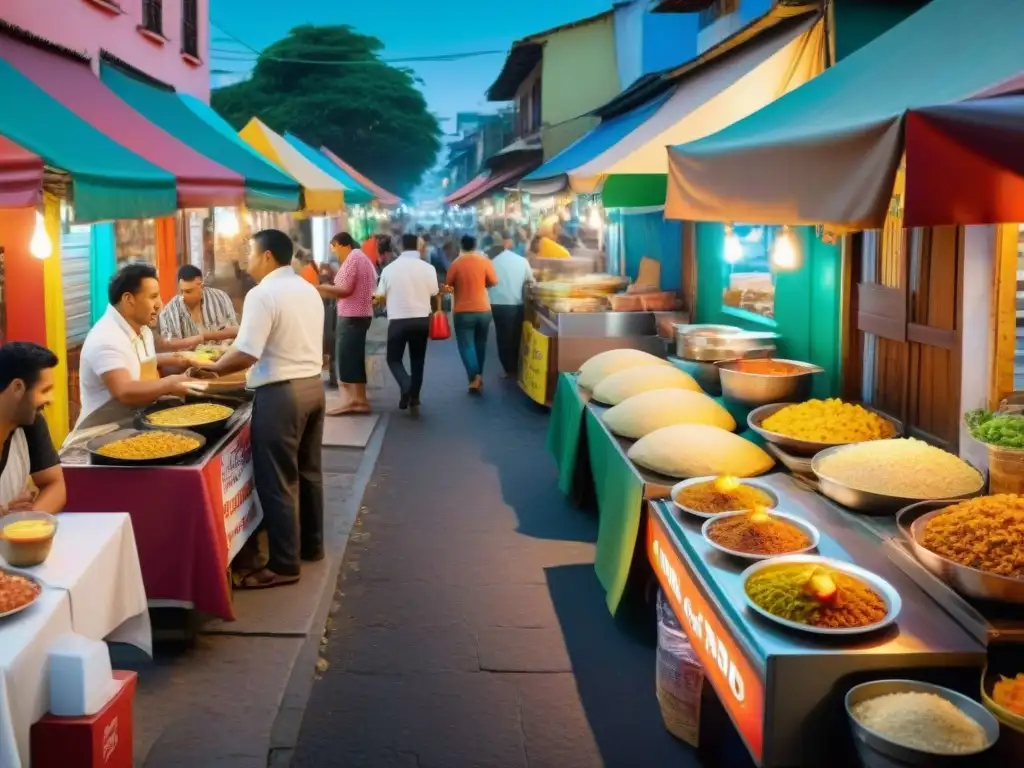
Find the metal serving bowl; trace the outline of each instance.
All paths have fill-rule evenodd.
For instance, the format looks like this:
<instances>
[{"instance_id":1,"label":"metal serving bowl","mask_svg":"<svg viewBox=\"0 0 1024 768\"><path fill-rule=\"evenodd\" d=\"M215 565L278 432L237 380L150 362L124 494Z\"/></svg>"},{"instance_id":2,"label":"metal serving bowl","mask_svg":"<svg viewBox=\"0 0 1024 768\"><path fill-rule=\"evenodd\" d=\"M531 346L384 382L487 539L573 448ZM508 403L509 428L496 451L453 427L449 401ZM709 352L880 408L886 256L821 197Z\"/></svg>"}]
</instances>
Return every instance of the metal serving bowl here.
<instances>
[{"instance_id":1,"label":"metal serving bowl","mask_svg":"<svg viewBox=\"0 0 1024 768\"><path fill-rule=\"evenodd\" d=\"M672 487L670 494L673 503L678 510L702 519L707 519L731 512L743 513L751 510L730 510L725 513L705 513L679 504L676 500L677 495L684 489L697 484L716 480L718 476L702 476L681 481ZM772 499L771 510L779 504L778 494L768 485L755 479L737 478L741 483L760 490Z\"/></svg>"},{"instance_id":2,"label":"metal serving bowl","mask_svg":"<svg viewBox=\"0 0 1024 768\"><path fill-rule=\"evenodd\" d=\"M714 548L725 554L742 559L757 561L767 560L780 557L780 554L769 555L744 552L727 548L713 540L709 535L710 528L720 520L750 514L746 511L719 514L707 519L702 527L702 534L706 542ZM818 529L809 523L797 517L776 511L769 511L770 516L786 522L803 531L810 538L810 544L804 548L784 553L786 555L794 555L807 553L816 549L820 540L820 535Z\"/></svg>"},{"instance_id":3,"label":"metal serving bowl","mask_svg":"<svg viewBox=\"0 0 1024 768\"><path fill-rule=\"evenodd\" d=\"M0 567L0 573L8 575L22 578L36 585L38 589L34 598L30 601L23 605L5 612L0 612L0 618L10 616L21 612L32 606L39 598L42 593L43 587L42 583L36 578L29 574L2 567Z\"/></svg>"},{"instance_id":4,"label":"metal serving bowl","mask_svg":"<svg viewBox=\"0 0 1024 768\"><path fill-rule=\"evenodd\" d=\"M850 689L845 698L846 711L854 737L857 752L865 768L902 768L906 766L967 766L977 759L977 755L991 747L999 738L999 724L995 717L983 706L968 697L944 687L911 680L888 679L863 683ZM981 726L987 739L986 747L979 751L954 755L943 755L927 752L898 744L861 724L853 715L853 710L858 704L881 696L896 693L930 693L944 698Z\"/></svg>"},{"instance_id":5,"label":"metal serving bowl","mask_svg":"<svg viewBox=\"0 0 1024 768\"><path fill-rule=\"evenodd\" d=\"M847 508L870 515L892 515L902 508L928 499L898 497L854 488L822 474L820 467L822 460L850 446L841 445L826 449L815 455L811 463L811 469L818 480L821 493ZM985 487L985 476L979 471L980 482L977 489L953 499L958 500L969 498L979 495Z\"/></svg>"},{"instance_id":6,"label":"metal serving bowl","mask_svg":"<svg viewBox=\"0 0 1024 768\"><path fill-rule=\"evenodd\" d=\"M851 444L847 442L822 442L806 440L795 438L765 429L761 426L764 420L793 403L775 403L762 406L755 409L748 414L747 423L750 428L768 442L781 446L790 453L797 456L813 456L825 449L838 446ZM891 438L897 438L902 435L903 429L901 422L869 406L860 404L862 408L875 414L891 424L895 431Z\"/></svg>"},{"instance_id":7,"label":"metal serving bowl","mask_svg":"<svg viewBox=\"0 0 1024 768\"><path fill-rule=\"evenodd\" d=\"M929 521L948 507L956 504L958 500L921 501L903 508L897 514L896 521L901 534L906 538L912 551L921 564L934 575L951 586L954 590L963 595L979 599L1007 603L1024 604L1024 579L1020 579L997 575L957 563L928 549L921 543L925 528Z\"/></svg>"},{"instance_id":8,"label":"metal serving bowl","mask_svg":"<svg viewBox=\"0 0 1024 768\"><path fill-rule=\"evenodd\" d=\"M812 634L833 636L856 635L874 632L890 625L895 621L901 609L902 601L900 595L890 583L872 572L850 563L813 555L802 554L780 556L758 562L748 567L741 575L741 580L744 585L744 596L747 606L753 611L771 621L790 629ZM867 584L881 596L887 607L887 613L881 621L861 627L835 628L814 627L777 616L756 604L746 593L746 584L750 578L762 570L789 564L793 565L804 564L817 564L858 579Z\"/></svg>"},{"instance_id":9,"label":"metal serving bowl","mask_svg":"<svg viewBox=\"0 0 1024 768\"><path fill-rule=\"evenodd\" d=\"M756 408L767 404L800 402L809 398L812 384L812 375L823 372L822 368L811 364L798 361L774 358L767 358L775 362L798 366L800 371L785 375L774 375L744 372L740 369L745 361L739 360L722 361L715 364L719 369L723 394L729 400L749 408Z\"/></svg>"}]
</instances>

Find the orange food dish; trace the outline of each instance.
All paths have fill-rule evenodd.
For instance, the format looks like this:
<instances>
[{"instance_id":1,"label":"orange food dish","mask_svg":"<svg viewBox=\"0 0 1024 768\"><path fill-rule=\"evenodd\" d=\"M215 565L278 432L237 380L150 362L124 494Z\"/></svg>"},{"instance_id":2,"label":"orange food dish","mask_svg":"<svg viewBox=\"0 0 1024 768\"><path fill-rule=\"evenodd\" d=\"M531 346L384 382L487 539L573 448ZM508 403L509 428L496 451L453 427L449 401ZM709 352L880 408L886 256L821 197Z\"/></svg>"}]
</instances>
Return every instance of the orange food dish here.
<instances>
[{"instance_id":1,"label":"orange food dish","mask_svg":"<svg viewBox=\"0 0 1024 768\"><path fill-rule=\"evenodd\" d=\"M1013 678L1002 677L994 685L992 698L996 703L1015 714L1024 716L1024 673L1019 673Z\"/></svg>"},{"instance_id":2,"label":"orange food dish","mask_svg":"<svg viewBox=\"0 0 1024 768\"><path fill-rule=\"evenodd\" d=\"M0 572L0 615L22 608L35 600L39 594L41 590L38 584L24 577L12 573Z\"/></svg>"},{"instance_id":3,"label":"orange food dish","mask_svg":"<svg viewBox=\"0 0 1024 768\"><path fill-rule=\"evenodd\" d=\"M807 368L793 363L784 362L768 358L758 359L740 360L730 363L730 368L738 372L750 374L774 376L789 376L807 372Z\"/></svg>"}]
</instances>

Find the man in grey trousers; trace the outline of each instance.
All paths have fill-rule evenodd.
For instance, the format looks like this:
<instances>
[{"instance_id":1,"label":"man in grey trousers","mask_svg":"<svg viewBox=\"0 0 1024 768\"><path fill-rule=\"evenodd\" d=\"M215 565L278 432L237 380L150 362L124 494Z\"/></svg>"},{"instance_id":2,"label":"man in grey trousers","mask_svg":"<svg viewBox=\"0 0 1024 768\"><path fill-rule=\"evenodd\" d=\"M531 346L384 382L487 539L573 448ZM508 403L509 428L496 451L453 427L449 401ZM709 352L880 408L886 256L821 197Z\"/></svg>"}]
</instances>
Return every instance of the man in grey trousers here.
<instances>
[{"instance_id":1,"label":"man in grey trousers","mask_svg":"<svg viewBox=\"0 0 1024 768\"><path fill-rule=\"evenodd\" d=\"M238 335L229 351L215 364L206 367L221 375L251 367L247 383L255 392L251 425L255 486L262 507L269 548L268 565L244 576L238 587L257 590L298 582L302 561L322 560L324 506L321 449L326 405L322 381L324 318L324 306L317 290L291 268L293 245L288 235L277 230L264 230L253 235L247 271L259 283L246 295Z\"/></svg>"}]
</instances>

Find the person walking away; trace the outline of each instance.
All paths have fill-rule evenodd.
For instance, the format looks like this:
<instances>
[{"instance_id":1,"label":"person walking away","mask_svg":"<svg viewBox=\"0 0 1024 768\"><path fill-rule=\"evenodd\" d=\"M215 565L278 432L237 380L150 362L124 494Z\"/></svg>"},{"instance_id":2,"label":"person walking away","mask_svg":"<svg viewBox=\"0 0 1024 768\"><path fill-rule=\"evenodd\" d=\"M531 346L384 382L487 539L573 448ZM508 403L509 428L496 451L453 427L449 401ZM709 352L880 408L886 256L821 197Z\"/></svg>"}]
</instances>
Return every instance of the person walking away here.
<instances>
[{"instance_id":1,"label":"person walking away","mask_svg":"<svg viewBox=\"0 0 1024 768\"><path fill-rule=\"evenodd\" d=\"M484 362L492 314L487 289L498 284L498 278L493 263L484 255L476 252L477 243L474 237L467 235L461 239L462 254L450 265L447 274L447 283L454 292L454 327L457 345L469 382L469 393L478 393L482 390Z\"/></svg>"},{"instance_id":2,"label":"person walking away","mask_svg":"<svg viewBox=\"0 0 1024 768\"><path fill-rule=\"evenodd\" d=\"M409 233L402 236L402 253L382 270L376 292L386 302L388 325L386 361L401 391L399 406L401 410L412 408L414 412L418 411L423 379L433 297L438 295L440 289L434 267L421 259L417 247L418 238L415 234ZM409 350L410 370L406 371L403 360L407 346Z\"/></svg>"},{"instance_id":3,"label":"person walking away","mask_svg":"<svg viewBox=\"0 0 1024 768\"><path fill-rule=\"evenodd\" d=\"M10 342L0 347L0 519L9 512L34 510L55 514L63 511L66 501L66 488L59 457L53 446L43 410L52 400L55 380L53 370L58 364L58 357L48 349L31 342Z\"/></svg>"},{"instance_id":4,"label":"person walking away","mask_svg":"<svg viewBox=\"0 0 1024 768\"><path fill-rule=\"evenodd\" d=\"M356 243L349 233L343 232L335 235L331 242L331 249L341 262L333 285L320 285L320 295L336 300L337 328L334 358L336 362L341 402L339 407L328 412L327 416L338 416L353 413L369 413L371 409L366 393L367 381L365 350L366 337L373 318L373 298L377 285L377 273L370 259L360 250L355 248Z\"/></svg>"},{"instance_id":5,"label":"person walking away","mask_svg":"<svg viewBox=\"0 0 1024 768\"><path fill-rule=\"evenodd\" d=\"M263 509L269 552L267 566L243 576L239 588L260 589L295 583L300 579L301 562L323 559L323 484L321 454L325 412L325 396L321 377L324 309L318 290L291 269L293 245L287 234L277 230L264 230L252 235L248 270L258 284L246 296L237 339L220 360L205 367L221 375L251 368L247 385L256 391L250 425L256 490Z\"/></svg>"},{"instance_id":6,"label":"person walking away","mask_svg":"<svg viewBox=\"0 0 1024 768\"><path fill-rule=\"evenodd\" d=\"M494 323L499 359L504 370L504 378L515 378L517 374L524 316L524 292L527 285L534 282L532 268L527 259L513 251L514 244L510 235L503 234L503 249L492 260L498 284L488 289Z\"/></svg>"}]
</instances>

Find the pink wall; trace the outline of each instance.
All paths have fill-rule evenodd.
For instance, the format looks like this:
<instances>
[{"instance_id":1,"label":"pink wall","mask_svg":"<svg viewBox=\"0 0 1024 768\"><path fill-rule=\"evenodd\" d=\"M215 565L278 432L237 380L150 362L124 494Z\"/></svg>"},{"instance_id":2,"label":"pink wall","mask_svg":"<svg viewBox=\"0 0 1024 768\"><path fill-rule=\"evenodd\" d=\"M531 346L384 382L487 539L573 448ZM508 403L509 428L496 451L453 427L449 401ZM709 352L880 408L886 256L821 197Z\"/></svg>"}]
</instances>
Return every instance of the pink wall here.
<instances>
[{"instance_id":1,"label":"pink wall","mask_svg":"<svg viewBox=\"0 0 1024 768\"><path fill-rule=\"evenodd\" d=\"M181 54L182 30L181 26L182 0L163 0L163 33L168 39L159 43L140 33L143 0L0 0L0 17L7 23L24 29L46 40L87 55L96 62L101 51L105 51L158 80L208 102L210 89L209 66L209 0L198 0L200 64L189 63Z\"/></svg>"}]
</instances>

